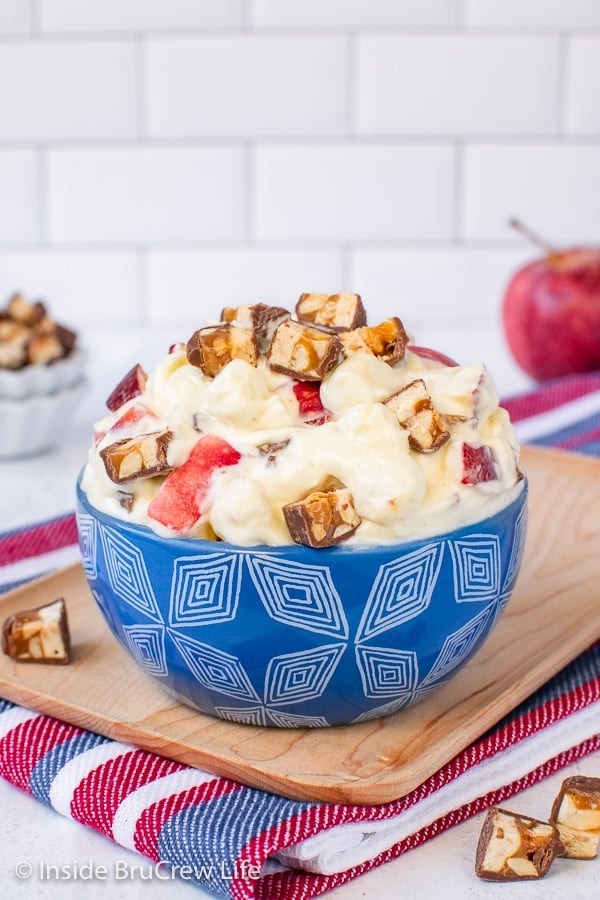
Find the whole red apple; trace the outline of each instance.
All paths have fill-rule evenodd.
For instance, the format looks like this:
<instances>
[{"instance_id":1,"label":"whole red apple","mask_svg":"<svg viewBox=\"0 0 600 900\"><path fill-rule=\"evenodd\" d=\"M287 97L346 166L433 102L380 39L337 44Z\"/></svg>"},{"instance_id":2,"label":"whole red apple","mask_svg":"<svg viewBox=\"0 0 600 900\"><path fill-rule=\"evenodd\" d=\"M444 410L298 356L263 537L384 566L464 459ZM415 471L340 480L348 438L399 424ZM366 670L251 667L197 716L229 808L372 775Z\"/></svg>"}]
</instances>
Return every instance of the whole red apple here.
<instances>
[{"instance_id":1,"label":"whole red apple","mask_svg":"<svg viewBox=\"0 0 600 900\"><path fill-rule=\"evenodd\" d=\"M543 256L519 269L509 282L504 296L502 309L503 325L508 345L516 361L525 372L540 381L564 375L600 369L600 247L574 247L566 249L556 249L544 244L534 236L535 241L545 249ZM532 233L518 222L512 221L514 227L532 237Z\"/></svg>"}]
</instances>

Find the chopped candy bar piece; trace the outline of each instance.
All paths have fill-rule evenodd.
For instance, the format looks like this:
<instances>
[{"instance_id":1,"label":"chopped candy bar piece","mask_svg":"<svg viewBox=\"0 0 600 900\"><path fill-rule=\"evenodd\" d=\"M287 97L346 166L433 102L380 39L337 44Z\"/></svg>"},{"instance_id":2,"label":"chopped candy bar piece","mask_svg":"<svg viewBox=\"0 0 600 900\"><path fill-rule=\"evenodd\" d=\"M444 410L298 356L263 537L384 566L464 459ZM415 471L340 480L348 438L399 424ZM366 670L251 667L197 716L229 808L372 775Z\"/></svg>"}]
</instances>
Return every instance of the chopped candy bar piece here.
<instances>
[{"instance_id":1,"label":"chopped candy bar piece","mask_svg":"<svg viewBox=\"0 0 600 900\"><path fill-rule=\"evenodd\" d=\"M103 461L108 476L115 484L121 484L139 478L144 478L167 473L172 469L167 460L167 449L173 433L169 430L165 430L123 439L115 442L100 450L100 455Z\"/></svg>"},{"instance_id":2,"label":"chopped candy bar piece","mask_svg":"<svg viewBox=\"0 0 600 900\"><path fill-rule=\"evenodd\" d=\"M5 309L0 310L0 368L18 369L29 364L44 366L63 358L73 350L76 342L76 333L55 322L48 314L45 306L40 300L32 304L20 294L15 294L8 303Z\"/></svg>"},{"instance_id":3,"label":"chopped candy bar piece","mask_svg":"<svg viewBox=\"0 0 600 900\"><path fill-rule=\"evenodd\" d=\"M433 405L424 381L420 379L415 379L403 388L393 394L384 401L385 405L394 411L401 426L408 431L409 446L414 450L424 453L436 451L450 439L450 432L444 428L443 422L439 414Z\"/></svg>"},{"instance_id":4,"label":"chopped candy bar piece","mask_svg":"<svg viewBox=\"0 0 600 900\"><path fill-rule=\"evenodd\" d=\"M131 512L135 504L135 498L133 494L127 491L119 490L116 495L120 506L128 512Z\"/></svg>"},{"instance_id":5,"label":"chopped candy bar piece","mask_svg":"<svg viewBox=\"0 0 600 900\"><path fill-rule=\"evenodd\" d=\"M15 294L9 301L7 305L7 310L8 314L13 320L29 327L33 326L41 320L46 314L46 309L43 303L39 301L32 303L28 301L20 294Z\"/></svg>"},{"instance_id":6,"label":"chopped candy bar piece","mask_svg":"<svg viewBox=\"0 0 600 900\"><path fill-rule=\"evenodd\" d=\"M302 321L331 328L336 331L345 331L355 329L366 325L366 313L360 295L353 293L345 293L329 295L325 294L303 293L298 301L295 310L297 318Z\"/></svg>"},{"instance_id":7,"label":"chopped candy bar piece","mask_svg":"<svg viewBox=\"0 0 600 900\"><path fill-rule=\"evenodd\" d=\"M597 856L600 842L600 778L576 775L565 779L553 804L549 822L556 825L565 850L565 856L578 859L590 859Z\"/></svg>"},{"instance_id":8,"label":"chopped candy bar piece","mask_svg":"<svg viewBox=\"0 0 600 900\"><path fill-rule=\"evenodd\" d=\"M253 366L257 366L259 350L256 337L252 328L225 324L210 326L199 329L192 335L187 344L187 358L190 364L197 367L208 377L215 377L232 359L241 359Z\"/></svg>"},{"instance_id":9,"label":"chopped candy bar piece","mask_svg":"<svg viewBox=\"0 0 600 900\"><path fill-rule=\"evenodd\" d=\"M403 359L408 341L408 336L400 319L393 317L375 326L367 326L339 333L347 356L353 353L367 353L376 356L391 365Z\"/></svg>"},{"instance_id":10,"label":"chopped candy bar piece","mask_svg":"<svg viewBox=\"0 0 600 900\"><path fill-rule=\"evenodd\" d=\"M468 443L463 443L462 448L462 456L463 472L461 483L472 485L495 480L497 477L496 464L496 460L493 449L487 445L476 446Z\"/></svg>"},{"instance_id":11,"label":"chopped candy bar piece","mask_svg":"<svg viewBox=\"0 0 600 900\"><path fill-rule=\"evenodd\" d=\"M361 521L354 507L352 493L346 488L340 488L328 491L317 491L310 494L304 499L284 506L283 511L287 527L294 542L316 548L328 547L347 539L356 531Z\"/></svg>"},{"instance_id":12,"label":"chopped candy bar piece","mask_svg":"<svg viewBox=\"0 0 600 900\"><path fill-rule=\"evenodd\" d=\"M315 382L295 382L293 386L293 390L297 400L300 414L304 422L311 425L321 425L331 420L331 414L323 407L320 396L320 384Z\"/></svg>"},{"instance_id":13,"label":"chopped candy bar piece","mask_svg":"<svg viewBox=\"0 0 600 900\"><path fill-rule=\"evenodd\" d=\"M480 878L491 881L506 881L538 879L545 875L556 857L564 852L557 828L552 824L495 807L488 811L483 825L476 852L475 872Z\"/></svg>"},{"instance_id":14,"label":"chopped candy bar piece","mask_svg":"<svg viewBox=\"0 0 600 900\"><path fill-rule=\"evenodd\" d=\"M5 654L18 661L58 664L68 664L70 659L70 637L65 602L60 598L51 603L32 609L21 611L10 616L5 620L2 630L2 649Z\"/></svg>"},{"instance_id":15,"label":"chopped candy bar piece","mask_svg":"<svg viewBox=\"0 0 600 900\"><path fill-rule=\"evenodd\" d=\"M47 365L52 362L61 358L65 355L64 347L56 334L47 332L43 332L38 334L33 333L27 342L27 352L28 362L33 365Z\"/></svg>"},{"instance_id":16,"label":"chopped candy bar piece","mask_svg":"<svg viewBox=\"0 0 600 900\"><path fill-rule=\"evenodd\" d=\"M277 455L289 445L290 438L279 441L266 443L258 446L258 449L261 456L266 457L266 462L267 466L275 465L276 461Z\"/></svg>"},{"instance_id":17,"label":"chopped candy bar piece","mask_svg":"<svg viewBox=\"0 0 600 900\"><path fill-rule=\"evenodd\" d=\"M147 374L141 365L135 364L119 382L106 400L106 404L109 409L114 412L118 410L125 402L140 394L145 390L147 379Z\"/></svg>"},{"instance_id":18,"label":"chopped candy bar piece","mask_svg":"<svg viewBox=\"0 0 600 900\"><path fill-rule=\"evenodd\" d=\"M182 465L173 470L164 481L148 508L148 516L168 527L182 533L191 530L202 514L204 502L208 493L213 473L220 468L237 464L241 458L241 454L226 441L217 435L207 434L199 439Z\"/></svg>"},{"instance_id":19,"label":"chopped candy bar piece","mask_svg":"<svg viewBox=\"0 0 600 900\"><path fill-rule=\"evenodd\" d=\"M245 305L237 307L227 307L222 310L221 320L226 323L249 326L254 331L260 350L266 352L270 344L272 336L278 325L290 317L289 311L282 307L272 306L262 303L257 303L252 305Z\"/></svg>"},{"instance_id":20,"label":"chopped candy bar piece","mask_svg":"<svg viewBox=\"0 0 600 900\"><path fill-rule=\"evenodd\" d=\"M24 365L27 361L27 354L26 347L30 332L27 327L9 319L0 319L0 368L13 369L17 369Z\"/></svg>"},{"instance_id":21,"label":"chopped candy bar piece","mask_svg":"<svg viewBox=\"0 0 600 900\"><path fill-rule=\"evenodd\" d=\"M329 370L338 363L343 349L339 337L332 331L302 324L290 319L280 324L275 333L267 357L270 369L288 375L299 381L320 381Z\"/></svg>"}]
</instances>

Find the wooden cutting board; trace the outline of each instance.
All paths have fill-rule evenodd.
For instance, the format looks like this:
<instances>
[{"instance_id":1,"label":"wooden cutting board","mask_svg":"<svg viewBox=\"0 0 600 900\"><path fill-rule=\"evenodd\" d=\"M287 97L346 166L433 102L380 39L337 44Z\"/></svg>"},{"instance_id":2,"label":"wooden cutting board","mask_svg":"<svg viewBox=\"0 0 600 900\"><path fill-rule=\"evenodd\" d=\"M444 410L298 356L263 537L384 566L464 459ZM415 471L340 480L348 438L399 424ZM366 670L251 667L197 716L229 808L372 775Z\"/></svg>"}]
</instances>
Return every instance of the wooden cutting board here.
<instances>
[{"instance_id":1,"label":"wooden cutting board","mask_svg":"<svg viewBox=\"0 0 600 900\"><path fill-rule=\"evenodd\" d=\"M521 463L530 480L530 521L524 562L518 586L498 626L482 649L448 685L416 706L376 721L323 729L280 729L230 723L194 711L168 696L131 661L106 628L78 564L6 594L0 601L0 618L64 595L70 619L74 659L68 667L16 663L0 653L0 695L17 703L105 735L264 790L299 799L376 804L396 799L412 790L473 741L600 636L600 461L526 446Z\"/></svg>"}]
</instances>

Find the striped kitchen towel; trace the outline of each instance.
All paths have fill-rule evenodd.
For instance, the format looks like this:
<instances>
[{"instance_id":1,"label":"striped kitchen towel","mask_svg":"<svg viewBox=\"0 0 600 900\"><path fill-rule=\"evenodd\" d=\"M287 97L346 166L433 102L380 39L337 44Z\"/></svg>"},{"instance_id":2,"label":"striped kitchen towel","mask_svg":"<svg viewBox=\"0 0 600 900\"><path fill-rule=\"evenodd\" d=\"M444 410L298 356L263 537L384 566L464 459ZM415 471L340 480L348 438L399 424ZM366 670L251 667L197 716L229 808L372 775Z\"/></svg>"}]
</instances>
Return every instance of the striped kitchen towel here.
<instances>
[{"instance_id":1,"label":"striped kitchen towel","mask_svg":"<svg viewBox=\"0 0 600 900\"><path fill-rule=\"evenodd\" d=\"M403 853L490 806L499 803L600 747L600 642L592 646L497 725L408 795L387 804L371 806L294 801L182 765L0 699L0 775L63 815L92 828L175 873L182 870L206 890L222 898L273 900L316 897ZM522 441L600 456L600 377L599 373L559 380L505 401ZM78 559L74 518L70 515L0 535L0 591Z\"/></svg>"}]
</instances>

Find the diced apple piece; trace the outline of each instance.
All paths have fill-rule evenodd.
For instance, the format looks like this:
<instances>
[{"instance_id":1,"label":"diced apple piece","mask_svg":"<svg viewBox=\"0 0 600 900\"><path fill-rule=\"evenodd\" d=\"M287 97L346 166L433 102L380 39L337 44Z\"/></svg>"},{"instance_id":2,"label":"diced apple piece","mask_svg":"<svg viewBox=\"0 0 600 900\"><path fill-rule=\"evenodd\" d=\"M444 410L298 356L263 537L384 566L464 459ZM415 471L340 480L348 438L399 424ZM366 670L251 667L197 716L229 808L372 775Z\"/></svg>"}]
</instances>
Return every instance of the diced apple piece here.
<instances>
[{"instance_id":1,"label":"diced apple piece","mask_svg":"<svg viewBox=\"0 0 600 900\"><path fill-rule=\"evenodd\" d=\"M476 446L468 443L462 443L462 456L463 472L461 483L468 485L475 485L484 482L494 481L497 477L496 460L493 449L487 445Z\"/></svg>"},{"instance_id":2,"label":"diced apple piece","mask_svg":"<svg viewBox=\"0 0 600 900\"><path fill-rule=\"evenodd\" d=\"M140 394L144 391L147 381L147 374L140 364L136 364L119 382L106 400L106 405L111 411L115 412L127 401Z\"/></svg>"},{"instance_id":3,"label":"diced apple piece","mask_svg":"<svg viewBox=\"0 0 600 900\"><path fill-rule=\"evenodd\" d=\"M220 436L208 434L199 439L182 465L173 470L166 478L148 508L148 515L156 521L180 533L188 532L195 524L202 514L204 501L209 490L212 475L217 469L237 464L241 458L241 454Z\"/></svg>"},{"instance_id":4,"label":"diced apple piece","mask_svg":"<svg viewBox=\"0 0 600 900\"><path fill-rule=\"evenodd\" d=\"M293 390L297 400L300 415L306 424L317 425L321 425L331 420L331 414L323 407L320 396L320 383L314 382L295 382L293 386Z\"/></svg>"}]
</instances>

